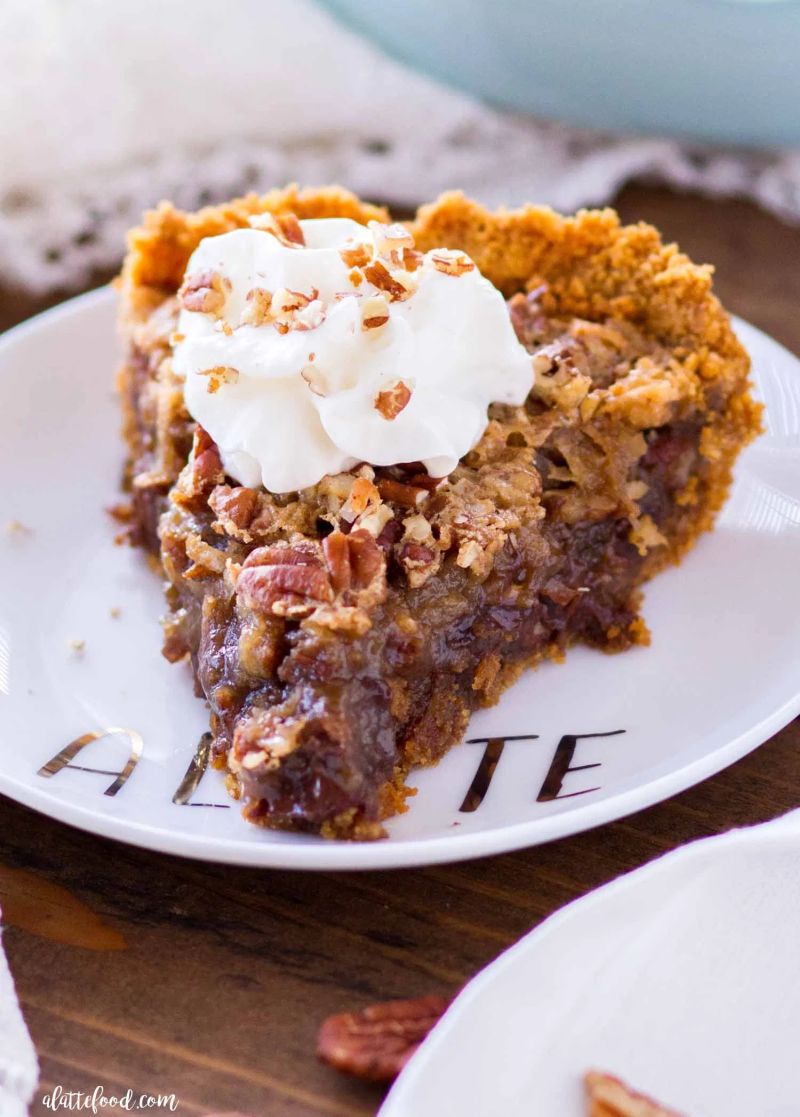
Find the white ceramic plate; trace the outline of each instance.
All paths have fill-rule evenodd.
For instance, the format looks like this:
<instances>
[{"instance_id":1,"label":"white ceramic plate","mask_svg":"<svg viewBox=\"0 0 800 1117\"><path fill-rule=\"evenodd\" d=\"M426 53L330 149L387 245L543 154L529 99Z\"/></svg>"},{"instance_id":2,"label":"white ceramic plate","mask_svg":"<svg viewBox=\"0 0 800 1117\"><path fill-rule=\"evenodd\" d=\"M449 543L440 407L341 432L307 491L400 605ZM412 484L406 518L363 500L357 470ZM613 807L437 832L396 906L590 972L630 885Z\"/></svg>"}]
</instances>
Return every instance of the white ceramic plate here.
<instances>
[{"instance_id":1,"label":"white ceramic plate","mask_svg":"<svg viewBox=\"0 0 800 1117\"><path fill-rule=\"evenodd\" d=\"M173 801L208 723L205 705L194 696L188 667L168 665L160 655L161 585L139 552L113 544L115 529L104 509L116 501L122 454L113 379L116 356L113 295L106 290L77 299L6 334L0 348L0 791L67 823L143 846L217 861L302 868L365 868L442 862L504 851L567 835L632 812L680 791L725 767L768 738L800 711L800 362L760 332L741 322L740 335L752 354L771 430L742 456L736 487L714 534L704 538L680 568L661 574L646 591L645 614L654 636L652 646L611 657L578 647L563 665L546 665L522 678L494 708L474 716L464 745L451 751L439 766L414 776L418 792L406 814L390 823L388 841L366 844L324 842L314 837L266 832L244 824L215 771L208 771L183 804ZM503 754L477 810L460 809L482 763L487 739L497 739L488 756ZM127 732L105 735L54 760L67 746L114 727ZM14 519L31 529L29 533L5 530ZM69 647L73 640L86 641L82 655Z\"/></svg>"},{"instance_id":2,"label":"white ceramic plate","mask_svg":"<svg viewBox=\"0 0 800 1117\"><path fill-rule=\"evenodd\" d=\"M586 896L556 913L503 955L467 986L397 1081L379 1117L437 1117L444 1113L475 1117L530 1117L535 1114L583 1117L581 1078L588 1069L602 1069L690 1117L798 1117L800 1084L797 1038L800 1015L800 902L800 810L776 822L691 844Z\"/></svg>"}]
</instances>

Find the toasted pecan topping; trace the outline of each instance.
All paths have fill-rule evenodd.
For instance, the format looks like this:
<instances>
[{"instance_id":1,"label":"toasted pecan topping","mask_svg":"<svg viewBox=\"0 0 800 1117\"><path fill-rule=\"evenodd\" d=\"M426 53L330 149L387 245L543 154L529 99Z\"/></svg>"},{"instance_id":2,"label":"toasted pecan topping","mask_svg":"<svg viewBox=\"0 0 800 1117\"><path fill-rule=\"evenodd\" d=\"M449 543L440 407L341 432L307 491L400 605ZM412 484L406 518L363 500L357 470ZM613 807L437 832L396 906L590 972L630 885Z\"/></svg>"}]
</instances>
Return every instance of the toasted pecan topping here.
<instances>
[{"instance_id":1,"label":"toasted pecan topping","mask_svg":"<svg viewBox=\"0 0 800 1117\"><path fill-rule=\"evenodd\" d=\"M389 322L389 307L384 295L378 294L363 299L360 308L362 329L367 330L379 328Z\"/></svg>"},{"instance_id":2,"label":"toasted pecan topping","mask_svg":"<svg viewBox=\"0 0 800 1117\"><path fill-rule=\"evenodd\" d=\"M451 276L461 276L475 269L475 263L463 253L456 250L440 249L430 253L431 262L436 270Z\"/></svg>"},{"instance_id":3,"label":"toasted pecan topping","mask_svg":"<svg viewBox=\"0 0 800 1117\"><path fill-rule=\"evenodd\" d=\"M184 576L193 581L214 574L221 575L225 566L225 552L204 542L198 533L191 532L186 535L185 547L186 555L193 565L185 570Z\"/></svg>"},{"instance_id":4,"label":"toasted pecan topping","mask_svg":"<svg viewBox=\"0 0 800 1117\"><path fill-rule=\"evenodd\" d=\"M368 506L380 503L380 493L370 478L362 477L357 477L353 482L346 500L340 510L341 517L349 522L353 522L367 510Z\"/></svg>"},{"instance_id":5,"label":"toasted pecan topping","mask_svg":"<svg viewBox=\"0 0 800 1117\"><path fill-rule=\"evenodd\" d=\"M397 276L392 274L381 261L376 260L364 268L364 274L367 280L380 290L385 292L392 301L402 301L410 297L411 291Z\"/></svg>"},{"instance_id":6,"label":"toasted pecan topping","mask_svg":"<svg viewBox=\"0 0 800 1117\"><path fill-rule=\"evenodd\" d=\"M399 223L385 224L375 221L370 221L368 226L373 235L377 252L381 256L388 259L395 265L400 264L405 250L414 250L414 239L409 230Z\"/></svg>"},{"instance_id":7,"label":"toasted pecan topping","mask_svg":"<svg viewBox=\"0 0 800 1117\"><path fill-rule=\"evenodd\" d=\"M362 242L351 247L346 247L339 250L340 257L348 268L362 268L370 262L371 258L370 247Z\"/></svg>"},{"instance_id":8,"label":"toasted pecan topping","mask_svg":"<svg viewBox=\"0 0 800 1117\"><path fill-rule=\"evenodd\" d=\"M408 483L413 486L426 489L427 491L431 492L438 488L446 478L444 477L433 477L423 471L412 475L408 479Z\"/></svg>"},{"instance_id":9,"label":"toasted pecan topping","mask_svg":"<svg viewBox=\"0 0 800 1117\"><path fill-rule=\"evenodd\" d=\"M421 265L424 258L422 253L411 248L404 248L402 254L402 264L407 272L415 272Z\"/></svg>"},{"instance_id":10,"label":"toasted pecan topping","mask_svg":"<svg viewBox=\"0 0 800 1117\"><path fill-rule=\"evenodd\" d=\"M411 400L412 392L403 380L398 380L394 385L378 393L375 398L374 407L388 422L394 419L401 413Z\"/></svg>"},{"instance_id":11,"label":"toasted pecan topping","mask_svg":"<svg viewBox=\"0 0 800 1117\"><path fill-rule=\"evenodd\" d=\"M383 500L392 502L406 508L415 508L422 504L428 497L430 493L427 489L386 477L378 479L377 485L378 491Z\"/></svg>"},{"instance_id":12,"label":"toasted pecan topping","mask_svg":"<svg viewBox=\"0 0 800 1117\"><path fill-rule=\"evenodd\" d=\"M359 268L352 268L349 273L348 277L353 286L357 288L360 286L364 279L364 274Z\"/></svg>"},{"instance_id":13,"label":"toasted pecan topping","mask_svg":"<svg viewBox=\"0 0 800 1117\"><path fill-rule=\"evenodd\" d=\"M198 375L200 375L208 378L207 388L208 394L215 394L223 384L232 384L236 383L239 377L238 370L229 366L215 366L215 367L199 371Z\"/></svg>"},{"instance_id":14,"label":"toasted pecan topping","mask_svg":"<svg viewBox=\"0 0 800 1117\"><path fill-rule=\"evenodd\" d=\"M230 282L219 273L213 270L205 270L186 277L178 293L179 302L187 311L209 314L215 317L220 316L224 308L227 292L230 288Z\"/></svg>"},{"instance_id":15,"label":"toasted pecan topping","mask_svg":"<svg viewBox=\"0 0 800 1117\"><path fill-rule=\"evenodd\" d=\"M249 220L251 227L270 233L282 244L287 247L294 247L305 246L305 240L299 220L293 212L279 214L267 213L252 216Z\"/></svg>"},{"instance_id":16,"label":"toasted pecan topping","mask_svg":"<svg viewBox=\"0 0 800 1117\"><path fill-rule=\"evenodd\" d=\"M245 325L260 326L268 323L271 319L272 293L263 287L254 287L247 292L246 303L241 315L240 324Z\"/></svg>"},{"instance_id":17,"label":"toasted pecan topping","mask_svg":"<svg viewBox=\"0 0 800 1117\"><path fill-rule=\"evenodd\" d=\"M271 312L276 330L281 334L285 334L292 330L300 330L304 331L316 328L324 321L325 315L324 307L319 298L319 290L313 287L310 295L281 287L272 297Z\"/></svg>"},{"instance_id":18,"label":"toasted pecan topping","mask_svg":"<svg viewBox=\"0 0 800 1117\"><path fill-rule=\"evenodd\" d=\"M448 1007L448 999L436 996L427 996L410 1000L399 1000L374 1005L358 1013L348 1013L329 1017L323 1024L318 1034L317 1053L321 1060L338 1070L367 1080L385 1082L397 1076Z\"/></svg>"}]
</instances>

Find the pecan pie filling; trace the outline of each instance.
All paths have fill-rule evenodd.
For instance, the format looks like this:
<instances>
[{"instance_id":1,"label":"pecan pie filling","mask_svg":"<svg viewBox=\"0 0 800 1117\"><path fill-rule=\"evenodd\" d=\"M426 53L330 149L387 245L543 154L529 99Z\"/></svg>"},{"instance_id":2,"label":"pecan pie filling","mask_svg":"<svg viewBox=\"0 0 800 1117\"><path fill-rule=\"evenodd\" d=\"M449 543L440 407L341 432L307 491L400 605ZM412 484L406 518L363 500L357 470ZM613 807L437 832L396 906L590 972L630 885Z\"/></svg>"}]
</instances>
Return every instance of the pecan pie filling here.
<instances>
[{"instance_id":1,"label":"pecan pie filling","mask_svg":"<svg viewBox=\"0 0 800 1117\"><path fill-rule=\"evenodd\" d=\"M644 226L623 230L610 212L564 219L540 209L493 216L456 195L420 212L401 254L448 246L435 266L455 284L472 260L505 295L515 334L532 358L532 389L522 404L492 403L482 438L445 477L431 476L420 461L381 467L362 462L300 490L279 495L227 475L219 447L187 411L174 361L178 290L189 255L201 237L243 226L254 213L274 214L297 236L290 214L386 218L342 191L287 191L188 216L164 206L135 234L123 277L123 324L130 350L120 376L136 537L159 559L168 583L164 655L192 663L198 692L210 703L214 756L251 822L316 831L328 837L378 837L383 819L405 808L405 774L415 765L433 763L462 738L471 711L492 703L524 669L579 642L611 652L650 640L639 611L641 582L681 556L712 520L725 497L734 456L759 429L759 410L749 397L748 362L711 290L707 271L693 266ZM409 406L410 389L402 380L383 389L379 403L387 423ZM190 296L218 307L213 276Z\"/></svg>"}]
</instances>

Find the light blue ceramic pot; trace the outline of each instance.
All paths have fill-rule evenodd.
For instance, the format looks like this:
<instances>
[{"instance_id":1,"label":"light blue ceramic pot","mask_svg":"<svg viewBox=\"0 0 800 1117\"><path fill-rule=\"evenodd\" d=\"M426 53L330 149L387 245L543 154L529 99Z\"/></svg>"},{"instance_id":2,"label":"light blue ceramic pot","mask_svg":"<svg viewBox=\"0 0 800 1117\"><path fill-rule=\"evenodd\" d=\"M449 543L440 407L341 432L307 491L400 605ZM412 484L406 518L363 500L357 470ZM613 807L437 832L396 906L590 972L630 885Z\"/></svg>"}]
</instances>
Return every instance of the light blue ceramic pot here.
<instances>
[{"instance_id":1,"label":"light blue ceramic pot","mask_svg":"<svg viewBox=\"0 0 800 1117\"><path fill-rule=\"evenodd\" d=\"M490 102L584 125L652 133L669 133L751 145L800 145L800 0L470 0L324 0L325 6L354 29L367 35L398 59Z\"/></svg>"}]
</instances>

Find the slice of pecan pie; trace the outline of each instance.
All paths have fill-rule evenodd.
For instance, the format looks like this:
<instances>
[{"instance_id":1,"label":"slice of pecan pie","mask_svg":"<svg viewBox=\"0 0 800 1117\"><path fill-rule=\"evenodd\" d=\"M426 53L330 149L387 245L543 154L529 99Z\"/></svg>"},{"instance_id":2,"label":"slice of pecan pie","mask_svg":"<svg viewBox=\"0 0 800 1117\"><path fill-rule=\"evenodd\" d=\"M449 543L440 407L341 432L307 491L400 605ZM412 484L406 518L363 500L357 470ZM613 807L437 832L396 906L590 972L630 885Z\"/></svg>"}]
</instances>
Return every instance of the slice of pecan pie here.
<instances>
[{"instance_id":1,"label":"slice of pecan pie","mask_svg":"<svg viewBox=\"0 0 800 1117\"><path fill-rule=\"evenodd\" d=\"M198 690L210 703L215 757L252 822L343 837L379 837L380 820L403 809L405 776L413 765L434 763L461 738L471 710L492 703L524 669L578 641L611 652L649 641L639 610L640 583L681 556L712 522L728 491L734 457L759 430L759 409L750 396L748 360L712 290L710 268L696 266L646 224L623 228L609 210L564 218L539 207L492 214L457 194L443 196L406 226L387 225L389 214L335 188L303 191L291 188L186 215L164 203L132 235L120 286L127 357L120 375L136 538L158 557L168 582L164 653L169 660L191 659ZM350 302L361 308L350 329L379 332L393 313L412 315L415 275L435 269L447 277L446 300L473 267L507 298L507 313L529 361L528 397L497 392L474 437L475 406L461 383L433 384L451 345L469 363L466 313L452 311L431 368L424 350L405 376L375 381L366 397L345 366L335 396L317 353ZM342 254L354 290L324 297L316 287L291 288L291 268L305 266L304 230L332 217L372 228L374 255L356 238ZM279 291L253 284L242 299L224 267L187 266L196 249L207 264L222 241L260 275L241 230L256 227L296 253L285 265L289 279ZM318 409L283 421L282 397L256 395L267 381L253 337L279 361L303 347L303 398L293 380L291 407ZM249 452L236 453L209 429L219 403ZM307 457L301 435L312 420L332 433L319 464ZM453 430L470 441L457 463L438 453L439 443ZM408 444L423 447L412 462L397 457ZM393 440L404 423L418 441ZM239 297L236 320L224 309Z\"/></svg>"}]
</instances>

